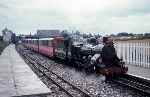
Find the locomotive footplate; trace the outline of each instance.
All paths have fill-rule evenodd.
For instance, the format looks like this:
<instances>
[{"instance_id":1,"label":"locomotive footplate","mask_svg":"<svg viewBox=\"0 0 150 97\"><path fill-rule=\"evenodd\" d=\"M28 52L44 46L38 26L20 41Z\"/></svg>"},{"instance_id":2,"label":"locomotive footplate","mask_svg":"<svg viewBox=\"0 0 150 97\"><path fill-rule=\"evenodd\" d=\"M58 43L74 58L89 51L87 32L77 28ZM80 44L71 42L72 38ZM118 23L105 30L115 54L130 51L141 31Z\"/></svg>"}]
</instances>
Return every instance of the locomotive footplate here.
<instances>
[{"instance_id":1,"label":"locomotive footplate","mask_svg":"<svg viewBox=\"0 0 150 97\"><path fill-rule=\"evenodd\" d=\"M102 75L114 77L114 76L118 76L124 74L128 71L128 67L122 67L112 66L110 67L100 68L98 71L98 73L102 74Z\"/></svg>"}]
</instances>

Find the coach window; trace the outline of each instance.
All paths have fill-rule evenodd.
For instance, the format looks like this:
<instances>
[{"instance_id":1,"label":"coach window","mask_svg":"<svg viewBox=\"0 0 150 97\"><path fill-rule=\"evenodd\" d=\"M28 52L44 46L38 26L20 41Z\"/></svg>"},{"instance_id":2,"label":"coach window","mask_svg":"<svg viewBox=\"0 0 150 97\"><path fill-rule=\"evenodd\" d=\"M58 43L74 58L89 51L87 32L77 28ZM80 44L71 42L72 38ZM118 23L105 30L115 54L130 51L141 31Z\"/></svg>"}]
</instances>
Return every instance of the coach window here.
<instances>
[{"instance_id":1,"label":"coach window","mask_svg":"<svg viewBox=\"0 0 150 97\"><path fill-rule=\"evenodd\" d=\"M42 45L42 41L40 39L39 41L39 45Z\"/></svg>"},{"instance_id":2,"label":"coach window","mask_svg":"<svg viewBox=\"0 0 150 97\"><path fill-rule=\"evenodd\" d=\"M41 45L44 45L44 40L41 40Z\"/></svg>"},{"instance_id":3,"label":"coach window","mask_svg":"<svg viewBox=\"0 0 150 97\"><path fill-rule=\"evenodd\" d=\"M45 40L43 40L43 44L45 47Z\"/></svg>"},{"instance_id":4,"label":"coach window","mask_svg":"<svg viewBox=\"0 0 150 97\"><path fill-rule=\"evenodd\" d=\"M36 40L34 40L34 44L36 45Z\"/></svg>"},{"instance_id":5,"label":"coach window","mask_svg":"<svg viewBox=\"0 0 150 97\"><path fill-rule=\"evenodd\" d=\"M38 45L37 40L35 40L35 44Z\"/></svg>"},{"instance_id":6,"label":"coach window","mask_svg":"<svg viewBox=\"0 0 150 97\"><path fill-rule=\"evenodd\" d=\"M43 44L44 42L44 46L47 46L47 40L44 40Z\"/></svg>"},{"instance_id":7,"label":"coach window","mask_svg":"<svg viewBox=\"0 0 150 97\"><path fill-rule=\"evenodd\" d=\"M45 46L48 46L48 40L45 40Z\"/></svg>"},{"instance_id":8,"label":"coach window","mask_svg":"<svg viewBox=\"0 0 150 97\"><path fill-rule=\"evenodd\" d=\"M37 40L35 40L35 45L37 45Z\"/></svg>"},{"instance_id":9,"label":"coach window","mask_svg":"<svg viewBox=\"0 0 150 97\"><path fill-rule=\"evenodd\" d=\"M43 46L44 44L45 46L45 41L44 40L41 41Z\"/></svg>"},{"instance_id":10,"label":"coach window","mask_svg":"<svg viewBox=\"0 0 150 97\"><path fill-rule=\"evenodd\" d=\"M41 40L41 44L44 45L44 40Z\"/></svg>"},{"instance_id":11,"label":"coach window","mask_svg":"<svg viewBox=\"0 0 150 97\"><path fill-rule=\"evenodd\" d=\"M51 47L52 45L52 41L48 41L48 46Z\"/></svg>"},{"instance_id":12,"label":"coach window","mask_svg":"<svg viewBox=\"0 0 150 97\"><path fill-rule=\"evenodd\" d=\"M44 45L44 40L41 40L41 44Z\"/></svg>"},{"instance_id":13,"label":"coach window","mask_svg":"<svg viewBox=\"0 0 150 97\"><path fill-rule=\"evenodd\" d=\"M38 43L39 41L39 45L41 45L41 41L39 39Z\"/></svg>"},{"instance_id":14,"label":"coach window","mask_svg":"<svg viewBox=\"0 0 150 97\"><path fill-rule=\"evenodd\" d=\"M45 40L42 40L42 45L45 46Z\"/></svg>"}]
</instances>

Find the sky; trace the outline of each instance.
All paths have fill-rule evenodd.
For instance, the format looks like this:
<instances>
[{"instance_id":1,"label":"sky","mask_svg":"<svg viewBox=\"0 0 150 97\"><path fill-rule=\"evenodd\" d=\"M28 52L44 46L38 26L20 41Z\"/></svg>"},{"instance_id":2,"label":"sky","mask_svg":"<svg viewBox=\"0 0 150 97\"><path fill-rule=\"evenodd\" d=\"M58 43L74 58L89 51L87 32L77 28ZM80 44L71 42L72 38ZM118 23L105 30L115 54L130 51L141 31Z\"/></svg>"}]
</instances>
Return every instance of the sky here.
<instances>
[{"instance_id":1,"label":"sky","mask_svg":"<svg viewBox=\"0 0 150 97\"><path fill-rule=\"evenodd\" d=\"M0 26L0 30L4 29L6 27L11 30L18 34L23 34L36 33L37 28L38 29L58 29L63 30L65 29L70 31L73 30L78 30L82 32L101 32L101 34L114 34L118 32L140 33L149 32L150 32L150 0L0 0L0 19L1 21Z\"/></svg>"}]
</instances>

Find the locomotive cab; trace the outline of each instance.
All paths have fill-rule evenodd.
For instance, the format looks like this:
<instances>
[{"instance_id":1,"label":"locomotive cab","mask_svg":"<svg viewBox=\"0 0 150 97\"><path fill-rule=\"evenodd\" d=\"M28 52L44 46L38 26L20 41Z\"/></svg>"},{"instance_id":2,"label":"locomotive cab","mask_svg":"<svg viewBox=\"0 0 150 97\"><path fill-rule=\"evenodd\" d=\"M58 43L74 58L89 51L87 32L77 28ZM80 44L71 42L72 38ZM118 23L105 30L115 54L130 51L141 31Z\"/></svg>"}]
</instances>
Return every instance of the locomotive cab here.
<instances>
[{"instance_id":1,"label":"locomotive cab","mask_svg":"<svg viewBox=\"0 0 150 97\"><path fill-rule=\"evenodd\" d=\"M108 77L112 77L124 74L125 73L128 71L128 68L126 67L124 62L118 58L113 44L113 39L112 41L111 37L104 37L103 39L104 45L103 49L102 47L101 59L100 67L97 67L97 71L102 74Z\"/></svg>"}]
</instances>

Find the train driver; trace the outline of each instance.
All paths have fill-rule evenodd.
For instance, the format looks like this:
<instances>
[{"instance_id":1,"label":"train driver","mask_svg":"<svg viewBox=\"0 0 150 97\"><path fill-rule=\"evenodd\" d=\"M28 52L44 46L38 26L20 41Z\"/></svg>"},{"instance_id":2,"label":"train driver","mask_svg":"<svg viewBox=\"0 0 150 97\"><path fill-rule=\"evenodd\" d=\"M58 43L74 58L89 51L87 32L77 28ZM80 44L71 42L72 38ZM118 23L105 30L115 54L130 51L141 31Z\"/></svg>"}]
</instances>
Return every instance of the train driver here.
<instances>
[{"instance_id":1,"label":"train driver","mask_svg":"<svg viewBox=\"0 0 150 97\"><path fill-rule=\"evenodd\" d=\"M117 56L114 46L113 39L110 37L103 37L104 48L103 46L102 51L102 63L105 64L106 67L115 66L119 66L119 62L120 62L119 58Z\"/></svg>"}]
</instances>

